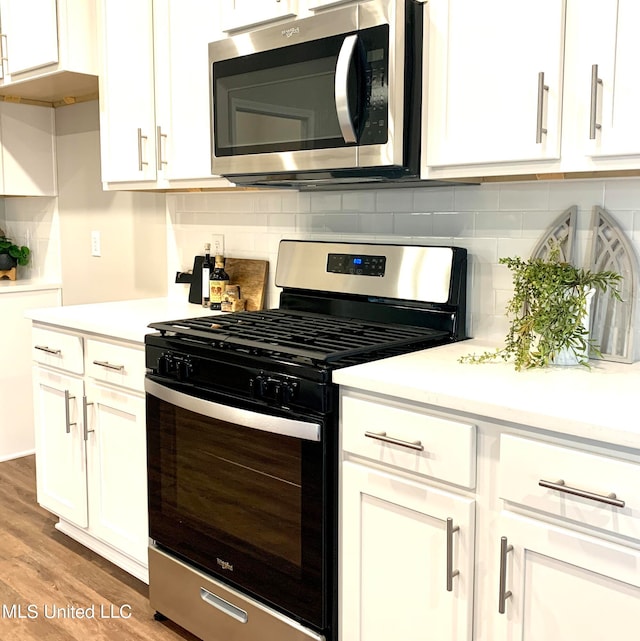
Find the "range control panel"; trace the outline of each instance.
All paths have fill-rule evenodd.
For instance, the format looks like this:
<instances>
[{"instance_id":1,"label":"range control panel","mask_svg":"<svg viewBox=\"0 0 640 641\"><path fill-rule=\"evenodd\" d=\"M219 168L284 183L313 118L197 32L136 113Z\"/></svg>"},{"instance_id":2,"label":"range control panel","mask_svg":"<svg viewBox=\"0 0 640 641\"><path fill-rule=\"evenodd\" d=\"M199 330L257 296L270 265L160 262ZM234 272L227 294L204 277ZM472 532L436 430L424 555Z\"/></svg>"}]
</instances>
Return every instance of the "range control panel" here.
<instances>
[{"instance_id":1,"label":"range control panel","mask_svg":"<svg viewBox=\"0 0 640 641\"><path fill-rule=\"evenodd\" d=\"M333 273L381 277L385 276L386 261L386 257L378 255L350 254L341 254L329 253L327 263L327 272Z\"/></svg>"}]
</instances>

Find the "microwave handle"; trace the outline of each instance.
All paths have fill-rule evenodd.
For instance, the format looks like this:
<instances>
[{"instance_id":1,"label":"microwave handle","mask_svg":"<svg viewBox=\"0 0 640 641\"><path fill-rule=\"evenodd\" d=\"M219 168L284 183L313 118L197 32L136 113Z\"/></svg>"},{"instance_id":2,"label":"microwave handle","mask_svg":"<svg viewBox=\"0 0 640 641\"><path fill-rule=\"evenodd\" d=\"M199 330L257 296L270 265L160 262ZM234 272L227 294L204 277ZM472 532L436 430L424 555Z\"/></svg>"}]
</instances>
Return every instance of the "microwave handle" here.
<instances>
[{"instance_id":1,"label":"microwave handle","mask_svg":"<svg viewBox=\"0 0 640 641\"><path fill-rule=\"evenodd\" d=\"M357 143L357 138L349 107L348 96L348 75L357 42L357 35L353 34L346 37L343 42L337 59L335 75L335 103L337 114L339 124L343 138L346 143Z\"/></svg>"}]
</instances>

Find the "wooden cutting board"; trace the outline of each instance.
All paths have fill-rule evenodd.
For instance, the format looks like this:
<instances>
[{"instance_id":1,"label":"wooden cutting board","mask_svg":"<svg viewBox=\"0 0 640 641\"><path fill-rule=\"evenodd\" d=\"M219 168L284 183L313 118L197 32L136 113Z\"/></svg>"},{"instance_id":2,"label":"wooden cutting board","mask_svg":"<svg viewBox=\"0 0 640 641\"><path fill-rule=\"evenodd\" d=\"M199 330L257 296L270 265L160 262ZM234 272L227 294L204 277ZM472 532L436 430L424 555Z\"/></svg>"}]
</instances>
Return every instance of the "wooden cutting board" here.
<instances>
[{"instance_id":1,"label":"wooden cutting board","mask_svg":"<svg viewBox=\"0 0 640 641\"><path fill-rule=\"evenodd\" d=\"M264 305L268 273L269 262L265 260L245 259L240 259L228 257L225 263L225 270L229 276L229 285L238 285L240 288L241 297L246 300L246 310L251 311L264 309Z\"/></svg>"},{"instance_id":2,"label":"wooden cutting board","mask_svg":"<svg viewBox=\"0 0 640 641\"><path fill-rule=\"evenodd\" d=\"M230 277L229 285L239 285L242 298L246 300L246 309L250 311L261 310L264 306L269 264L267 260L245 259L226 257L225 270ZM197 303L201 302L201 280L203 256L195 256L188 302Z\"/></svg>"}]
</instances>

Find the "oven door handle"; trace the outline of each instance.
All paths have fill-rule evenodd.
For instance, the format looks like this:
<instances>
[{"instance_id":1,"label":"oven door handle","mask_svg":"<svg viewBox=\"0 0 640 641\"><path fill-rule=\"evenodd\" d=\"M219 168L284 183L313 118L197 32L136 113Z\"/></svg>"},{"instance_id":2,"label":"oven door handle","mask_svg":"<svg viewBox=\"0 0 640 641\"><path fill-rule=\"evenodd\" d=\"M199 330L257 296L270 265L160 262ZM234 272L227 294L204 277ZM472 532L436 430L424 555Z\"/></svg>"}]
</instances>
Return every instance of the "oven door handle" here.
<instances>
[{"instance_id":1,"label":"oven door handle","mask_svg":"<svg viewBox=\"0 0 640 641\"><path fill-rule=\"evenodd\" d=\"M159 399L186 410L194 412L207 417L258 430L306 440L319 442L321 438L321 424L270 415L238 408L202 399L172 389L145 377L145 392Z\"/></svg>"}]
</instances>

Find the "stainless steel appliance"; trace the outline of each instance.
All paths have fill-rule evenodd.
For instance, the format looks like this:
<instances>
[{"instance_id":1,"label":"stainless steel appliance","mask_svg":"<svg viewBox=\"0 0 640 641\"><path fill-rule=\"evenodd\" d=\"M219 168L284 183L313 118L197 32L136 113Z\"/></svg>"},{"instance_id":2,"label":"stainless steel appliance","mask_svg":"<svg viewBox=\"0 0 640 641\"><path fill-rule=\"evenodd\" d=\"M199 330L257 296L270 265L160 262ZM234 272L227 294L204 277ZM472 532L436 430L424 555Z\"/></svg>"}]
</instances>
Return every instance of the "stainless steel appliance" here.
<instances>
[{"instance_id":1,"label":"stainless steel appliance","mask_svg":"<svg viewBox=\"0 0 640 641\"><path fill-rule=\"evenodd\" d=\"M150 536L153 541L149 551L150 599L153 608L207 641L336 641L337 632L338 393L331 374L335 369L465 338L466 251L462 248L286 241L280 243L275 282L283 288L279 309L152 323L157 332L146 336L146 379Z\"/></svg>"},{"instance_id":2,"label":"stainless steel appliance","mask_svg":"<svg viewBox=\"0 0 640 641\"><path fill-rule=\"evenodd\" d=\"M315 16L234 36L209 44L211 110L212 120L212 173L224 175L237 184L299 186L416 179L419 175L421 121L423 4L415 0L367 0L320 12Z\"/></svg>"}]
</instances>

